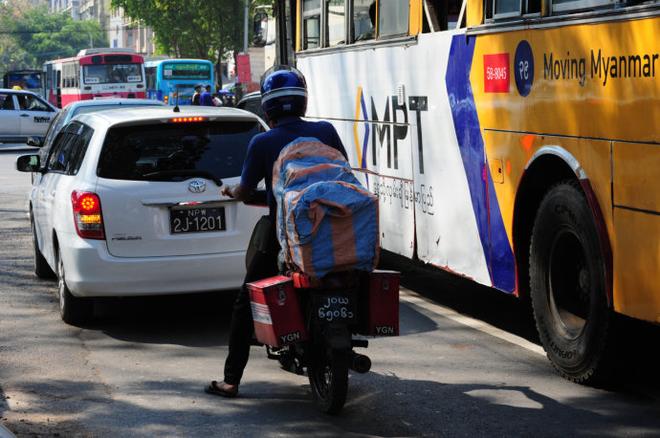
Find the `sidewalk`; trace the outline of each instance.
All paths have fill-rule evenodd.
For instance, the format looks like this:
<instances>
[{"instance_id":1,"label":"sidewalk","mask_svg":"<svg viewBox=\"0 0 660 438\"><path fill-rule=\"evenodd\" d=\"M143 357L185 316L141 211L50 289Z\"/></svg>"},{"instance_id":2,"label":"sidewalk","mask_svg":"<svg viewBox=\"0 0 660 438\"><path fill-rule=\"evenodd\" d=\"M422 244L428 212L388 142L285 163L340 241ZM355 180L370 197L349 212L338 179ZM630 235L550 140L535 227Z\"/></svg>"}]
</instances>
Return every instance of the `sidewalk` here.
<instances>
[{"instance_id":1,"label":"sidewalk","mask_svg":"<svg viewBox=\"0 0 660 438\"><path fill-rule=\"evenodd\" d=\"M15 438L15 435L5 427L1 424L0 425L0 438Z\"/></svg>"}]
</instances>

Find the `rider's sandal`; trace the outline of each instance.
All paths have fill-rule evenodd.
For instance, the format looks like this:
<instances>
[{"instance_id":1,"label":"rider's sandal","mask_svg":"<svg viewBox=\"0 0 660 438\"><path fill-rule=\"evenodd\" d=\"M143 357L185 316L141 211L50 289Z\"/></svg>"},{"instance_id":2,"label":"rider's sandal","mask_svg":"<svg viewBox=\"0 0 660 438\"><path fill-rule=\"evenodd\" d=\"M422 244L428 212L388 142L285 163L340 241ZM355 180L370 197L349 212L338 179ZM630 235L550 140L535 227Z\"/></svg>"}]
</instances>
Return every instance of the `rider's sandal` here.
<instances>
[{"instance_id":1,"label":"rider's sandal","mask_svg":"<svg viewBox=\"0 0 660 438\"><path fill-rule=\"evenodd\" d=\"M229 390L224 388L224 382L220 383L220 384L216 381L212 381L210 385L203 390L208 394L220 396L228 398L235 398L238 394L238 387L234 390Z\"/></svg>"}]
</instances>

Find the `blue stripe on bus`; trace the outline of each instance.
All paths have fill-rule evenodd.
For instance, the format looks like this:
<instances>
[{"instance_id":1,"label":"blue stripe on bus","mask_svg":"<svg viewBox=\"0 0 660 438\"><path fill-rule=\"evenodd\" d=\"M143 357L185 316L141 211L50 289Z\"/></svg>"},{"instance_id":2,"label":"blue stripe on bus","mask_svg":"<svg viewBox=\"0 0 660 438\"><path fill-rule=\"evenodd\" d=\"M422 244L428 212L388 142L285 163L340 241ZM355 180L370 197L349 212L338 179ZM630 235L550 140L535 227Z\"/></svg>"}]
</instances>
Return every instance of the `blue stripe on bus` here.
<instances>
[{"instance_id":1,"label":"blue stripe on bus","mask_svg":"<svg viewBox=\"0 0 660 438\"><path fill-rule=\"evenodd\" d=\"M361 104L362 112L365 123L364 122L365 129L365 133L363 142L362 157L361 167L364 169L367 169L367 159L369 140L370 133L369 120L364 94L362 94L361 99ZM365 179L367 188L370 188L369 178L369 174L365 172Z\"/></svg>"},{"instance_id":2,"label":"blue stripe on bus","mask_svg":"<svg viewBox=\"0 0 660 438\"><path fill-rule=\"evenodd\" d=\"M481 242L493 286L507 292L513 292L515 288L515 265L512 248L509 243L500 210L488 164L486 160L484 143L481 134L478 116L470 82L470 74L474 52L476 38L463 35L455 35L452 40L447 71L445 81L452 111L453 121L461 155L469 186L471 199L476 219Z\"/></svg>"},{"instance_id":3,"label":"blue stripe on bus","mask_svg":"<svg viewBox=\"0 0 660 438\"><path fill-rule=\"evenodd\" d=\"M366 123L364 124L365 128L365 134L363 142L362 155L362 161L360 164L362 168L367 169L367 158L369 139L370 130L368 120L369 122L368 116L365 99L364 98L364 94L362 94L361 99L361 107L364 120Z\"/></svg>"}]
</instances>

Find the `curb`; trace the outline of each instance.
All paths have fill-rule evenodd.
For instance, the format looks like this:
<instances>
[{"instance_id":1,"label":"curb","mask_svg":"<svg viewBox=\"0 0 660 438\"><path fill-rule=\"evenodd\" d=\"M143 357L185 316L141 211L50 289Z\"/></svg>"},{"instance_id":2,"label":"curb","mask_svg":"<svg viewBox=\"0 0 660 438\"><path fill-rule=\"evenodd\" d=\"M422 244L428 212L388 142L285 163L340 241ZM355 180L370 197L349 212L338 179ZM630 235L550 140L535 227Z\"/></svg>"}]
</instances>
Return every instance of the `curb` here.
<instances>
[{"instance_id":1,"label":"curb","mask_svg":"<svg viewBox=\"0 0 660 438\"><path fill-rule=\"evenodd\" d=\"M1 423L0 425L0 438L16 438L16 436L4 426Z\"/></svg>"}]
</instances>

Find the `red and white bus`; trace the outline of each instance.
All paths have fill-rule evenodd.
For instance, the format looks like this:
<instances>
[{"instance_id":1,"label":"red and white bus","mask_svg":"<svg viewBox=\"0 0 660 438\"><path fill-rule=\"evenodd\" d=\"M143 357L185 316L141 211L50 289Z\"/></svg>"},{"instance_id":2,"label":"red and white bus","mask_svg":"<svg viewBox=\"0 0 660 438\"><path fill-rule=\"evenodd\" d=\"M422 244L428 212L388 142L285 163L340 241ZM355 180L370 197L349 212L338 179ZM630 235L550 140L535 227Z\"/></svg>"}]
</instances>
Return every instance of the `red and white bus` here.
<instances>
[{"instance_id":1,"label":"red and white bus","mask_svg":"<svg viewBox=\"0 0 660 438\"><path fill-rule=\"evenodd\" d=\"M51 103L59 107L63 107L74 101L113 97L136 98L144 98L146 94L143 57L127 49L116 49L101 48L81 50L76 57L49 61L44 64L43 69L45 81L44 97Z\"/></svg>"}]
</instances>

